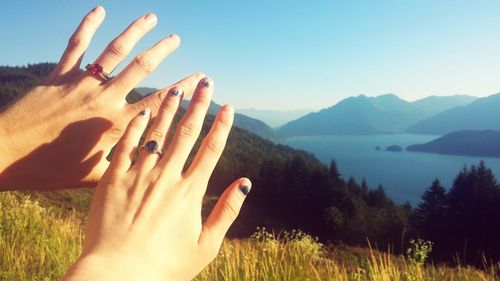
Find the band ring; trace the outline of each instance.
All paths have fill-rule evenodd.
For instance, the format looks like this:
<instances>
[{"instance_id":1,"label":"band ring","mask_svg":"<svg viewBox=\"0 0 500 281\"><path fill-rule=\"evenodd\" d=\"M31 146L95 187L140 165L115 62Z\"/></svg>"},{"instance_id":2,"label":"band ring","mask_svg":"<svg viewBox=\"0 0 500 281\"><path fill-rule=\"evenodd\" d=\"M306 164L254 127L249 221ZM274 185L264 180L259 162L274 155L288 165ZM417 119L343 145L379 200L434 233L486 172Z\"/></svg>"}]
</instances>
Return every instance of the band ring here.
<instances>
[{"instance_id":1,"label":"band ring","mask_svg":"<svg viewBox=\"0 0 500 281\"><path fill-rule=\"evenodd\" d=\"M160 158L163 154L156 140L150 140L140 147L140 149L152 154L156 154L160 156Z\"/></svg>"},{"instance_id":2,"label":"band ring","mask_svg":"<svg viewBox=\"0 0 500 281\"><path fill-rule=\"evenodd\" d=\"M105 72L100 64L95 63L93 64L87 64L85 68L85 69L89 71L94 75L106 81L112 79L112 78L109 73Z\"/></svg>"}]
</instances>

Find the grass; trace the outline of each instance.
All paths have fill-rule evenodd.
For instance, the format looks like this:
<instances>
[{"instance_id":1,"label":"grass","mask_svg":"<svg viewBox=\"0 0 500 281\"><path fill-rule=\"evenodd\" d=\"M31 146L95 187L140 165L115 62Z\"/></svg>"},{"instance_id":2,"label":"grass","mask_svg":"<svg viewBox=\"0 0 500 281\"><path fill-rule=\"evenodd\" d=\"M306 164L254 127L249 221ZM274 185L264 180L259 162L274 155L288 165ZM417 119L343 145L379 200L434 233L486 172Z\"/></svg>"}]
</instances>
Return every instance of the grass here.
<instances>
[{"instance_id":1,"label":"grass","mask_svg":"<svg viewBox=\"0 0 500 281\"><path fill-rule=\"evenodd\" d=\"M481 270L470 267L457 267L453 268L442 266L426 265L401 257L367 248L359 248L340 246L325 246L319 243L312 237L299 231L274 235L261 228L249 239L225 241L218 256L195 280L199 281L212 280L284 280L371 280L375 281L404 280L412 281L427 280L499 280L500 264ZM80 252L83 235L82 216L79 212L65 207L64 215L60 207L52 207L45 202L42 205L25 194L13 192L0 193L0 280L58 280Z\"/></svg>"}]
</instances>

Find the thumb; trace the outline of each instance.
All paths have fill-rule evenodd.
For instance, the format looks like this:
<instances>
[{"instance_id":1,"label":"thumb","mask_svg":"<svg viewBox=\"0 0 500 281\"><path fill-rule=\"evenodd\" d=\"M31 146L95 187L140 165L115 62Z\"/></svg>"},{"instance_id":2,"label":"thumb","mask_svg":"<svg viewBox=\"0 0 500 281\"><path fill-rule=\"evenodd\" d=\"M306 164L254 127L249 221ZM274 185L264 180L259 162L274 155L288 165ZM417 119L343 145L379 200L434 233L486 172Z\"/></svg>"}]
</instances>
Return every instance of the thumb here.
<instances>
[{"instance_id":1,"label":"thumb","mask_svg":"<svg viewBox=\"0 0 500 281\"><path fill-rule=\"evenodd\" d=\"M213 250L215 257L229 228L236 218L237 217L245 199L251 188L251 183L249 179L245 178L240 178L231 184L224 192L221 196L207 219L203 225L203 228L198 242L200 247Z\"/></svg>"}]
</instances>

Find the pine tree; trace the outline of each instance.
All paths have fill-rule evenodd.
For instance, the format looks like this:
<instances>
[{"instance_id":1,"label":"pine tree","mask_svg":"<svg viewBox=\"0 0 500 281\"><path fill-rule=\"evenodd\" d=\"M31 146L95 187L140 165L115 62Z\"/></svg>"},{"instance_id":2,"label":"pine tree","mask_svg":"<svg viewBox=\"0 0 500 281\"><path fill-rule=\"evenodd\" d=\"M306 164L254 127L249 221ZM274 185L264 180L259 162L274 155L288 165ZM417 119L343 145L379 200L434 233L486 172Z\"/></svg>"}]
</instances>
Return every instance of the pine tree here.
<instances>
[{"instance_id":1,"label":"pine tree","mask_svg":"<svg viewBox=\"0 0 500 281\"><path fill-rule=\"evenodd\" d=\"M417 230L424 239L434 242L437 247L441 245L443 237L443 226L446 225L447 199L447 192L438 179L435 179L430 186L422 196L422 202L420 203L415 211L415 221Z\"/></svg>"}]
</instances>

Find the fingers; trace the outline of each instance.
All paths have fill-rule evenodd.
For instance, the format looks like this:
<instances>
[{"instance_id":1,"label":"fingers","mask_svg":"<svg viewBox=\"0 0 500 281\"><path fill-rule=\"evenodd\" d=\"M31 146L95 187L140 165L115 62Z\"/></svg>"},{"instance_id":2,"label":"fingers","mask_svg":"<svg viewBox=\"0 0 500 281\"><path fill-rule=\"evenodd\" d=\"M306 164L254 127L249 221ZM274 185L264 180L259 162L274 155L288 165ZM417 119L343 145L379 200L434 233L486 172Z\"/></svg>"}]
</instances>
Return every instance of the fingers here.
<instances>
[{"instance_id":1,"label":"fingers","mask_svg":"<svg viewBox=\"0 0 500 281\"><path fill-rule=\"evenodd\" d=\"M146 128L150 118L151 114L150 109L145 109L139 113L131 120L122 137L119 141L115 151L108 171L112 173L120 174L128 171L132 163L133 157L137 149L138 144L143 133Z\"/></svg>"},{"instance_id":2,"label":"fingers","mask_svg":"<svg viewBox=\"0 0 500 281\"><path fill-rule=\"evenodd\" d=\"M105 11L103 7L97 6L85 16L76 30L69 40L67 47L60 60L54 72L55 75L61 75L77 73L79 72L82 58L95 32L105 18Z\"/></svg>"},{"instance_id":3,"label":"fingers","mask_svg":"<svg viewBox=\"0 0 500 281\"><path fill-rule=\"evenodd\" d=\"M193 161L186 174L188 177L192 175L200 179L208 179L211 175L223 151L233 122L234 110L230 105L224 105L218 114L209 132L203 141ZM200 191L204 194L205 190L204 189Z\"/></svg>"},{"instance_id":4,"label":"fingers","mask_svg":"<svg viewBox=\"0 0 500 281\"><path fill-rule=\"evenodd\" d=\"M161 106L157 117L154 123L149 130L145 140L144 149L142 149L135 165L140 170L148 171L152 169L157 162L159 155L153 152L154 150L162 151L166 138L175 115L182 99L182 89L175 87L169 91Z\"/></svg>"},{"instance_id":5,"label":"fingers","mask_svg":"<svg viewBox=\"0 0 500 281\"><path fill-rule=\"evenodd\" d=\"M155 93L150 95L138 102L133 104L128 104L126 105L133 114L139 110L143 108L151 108L152 116L156 116L159 108L165 98L172 88L177 87L175 88L183 89L183 98L191 97L199 81L206 76L202 73L196 73L176 83L171 86L158 91Z\"/></svg>"},{"instance_id":6,"label":"fingers","mask_svg":"<svg viewBox=\"0 0 500 281\"><path fill-rule=\"evenodd\" d=\"M203 225L202 231L198 242L200 247L207 250L215 257L229 228L238 215L246 196L249 192L251 188L251 183L249 179L245 178L241 178L233 183L227 188L219 199L211 213Z\"/></svg>"},{"instance_id":7,"label":"fingers","mask_svg":"<svg viewBox=\"0 0 500 281\"><path fill-rule=\"evenodd\" d=\"M111 73L118 65L122 60L126 58L138 41L157 24L157 18L153 13L149 13L136 20L131 24L118 36L112 41L108 45L101 55L97 58L95 62L101 65L106 72Z\"/></svg>"},{"instance_id":8,"label":"fingers","mask_svg":"<svg viewBox=\"0 0 500 281\"><path fill-rule=\"evenodd\" d=\"M177 126L174 137L159 165L162 170L167 170L169 173L180 174L187 159L201 131L204 118L209 107L213 90L213 81L208 78L203 78L198 85L188 108L182 119Z\"/></svg>"},{"instance_id":9,"label":"fingers","mask_svg":"<svg viewBox=\"0 0 500 281\"><path fill-rule=\"evenodd\" d=\"M124 98L129 91L133 88L156 68L163 59L174 51L179 47L180 43L179 37L175 35L172 35L161 40L148 50L135 57L129 65L112 80L110 82L108 87L112 88L114 93L121 93L121 98Z\"/></svg>"}]
</instances>

